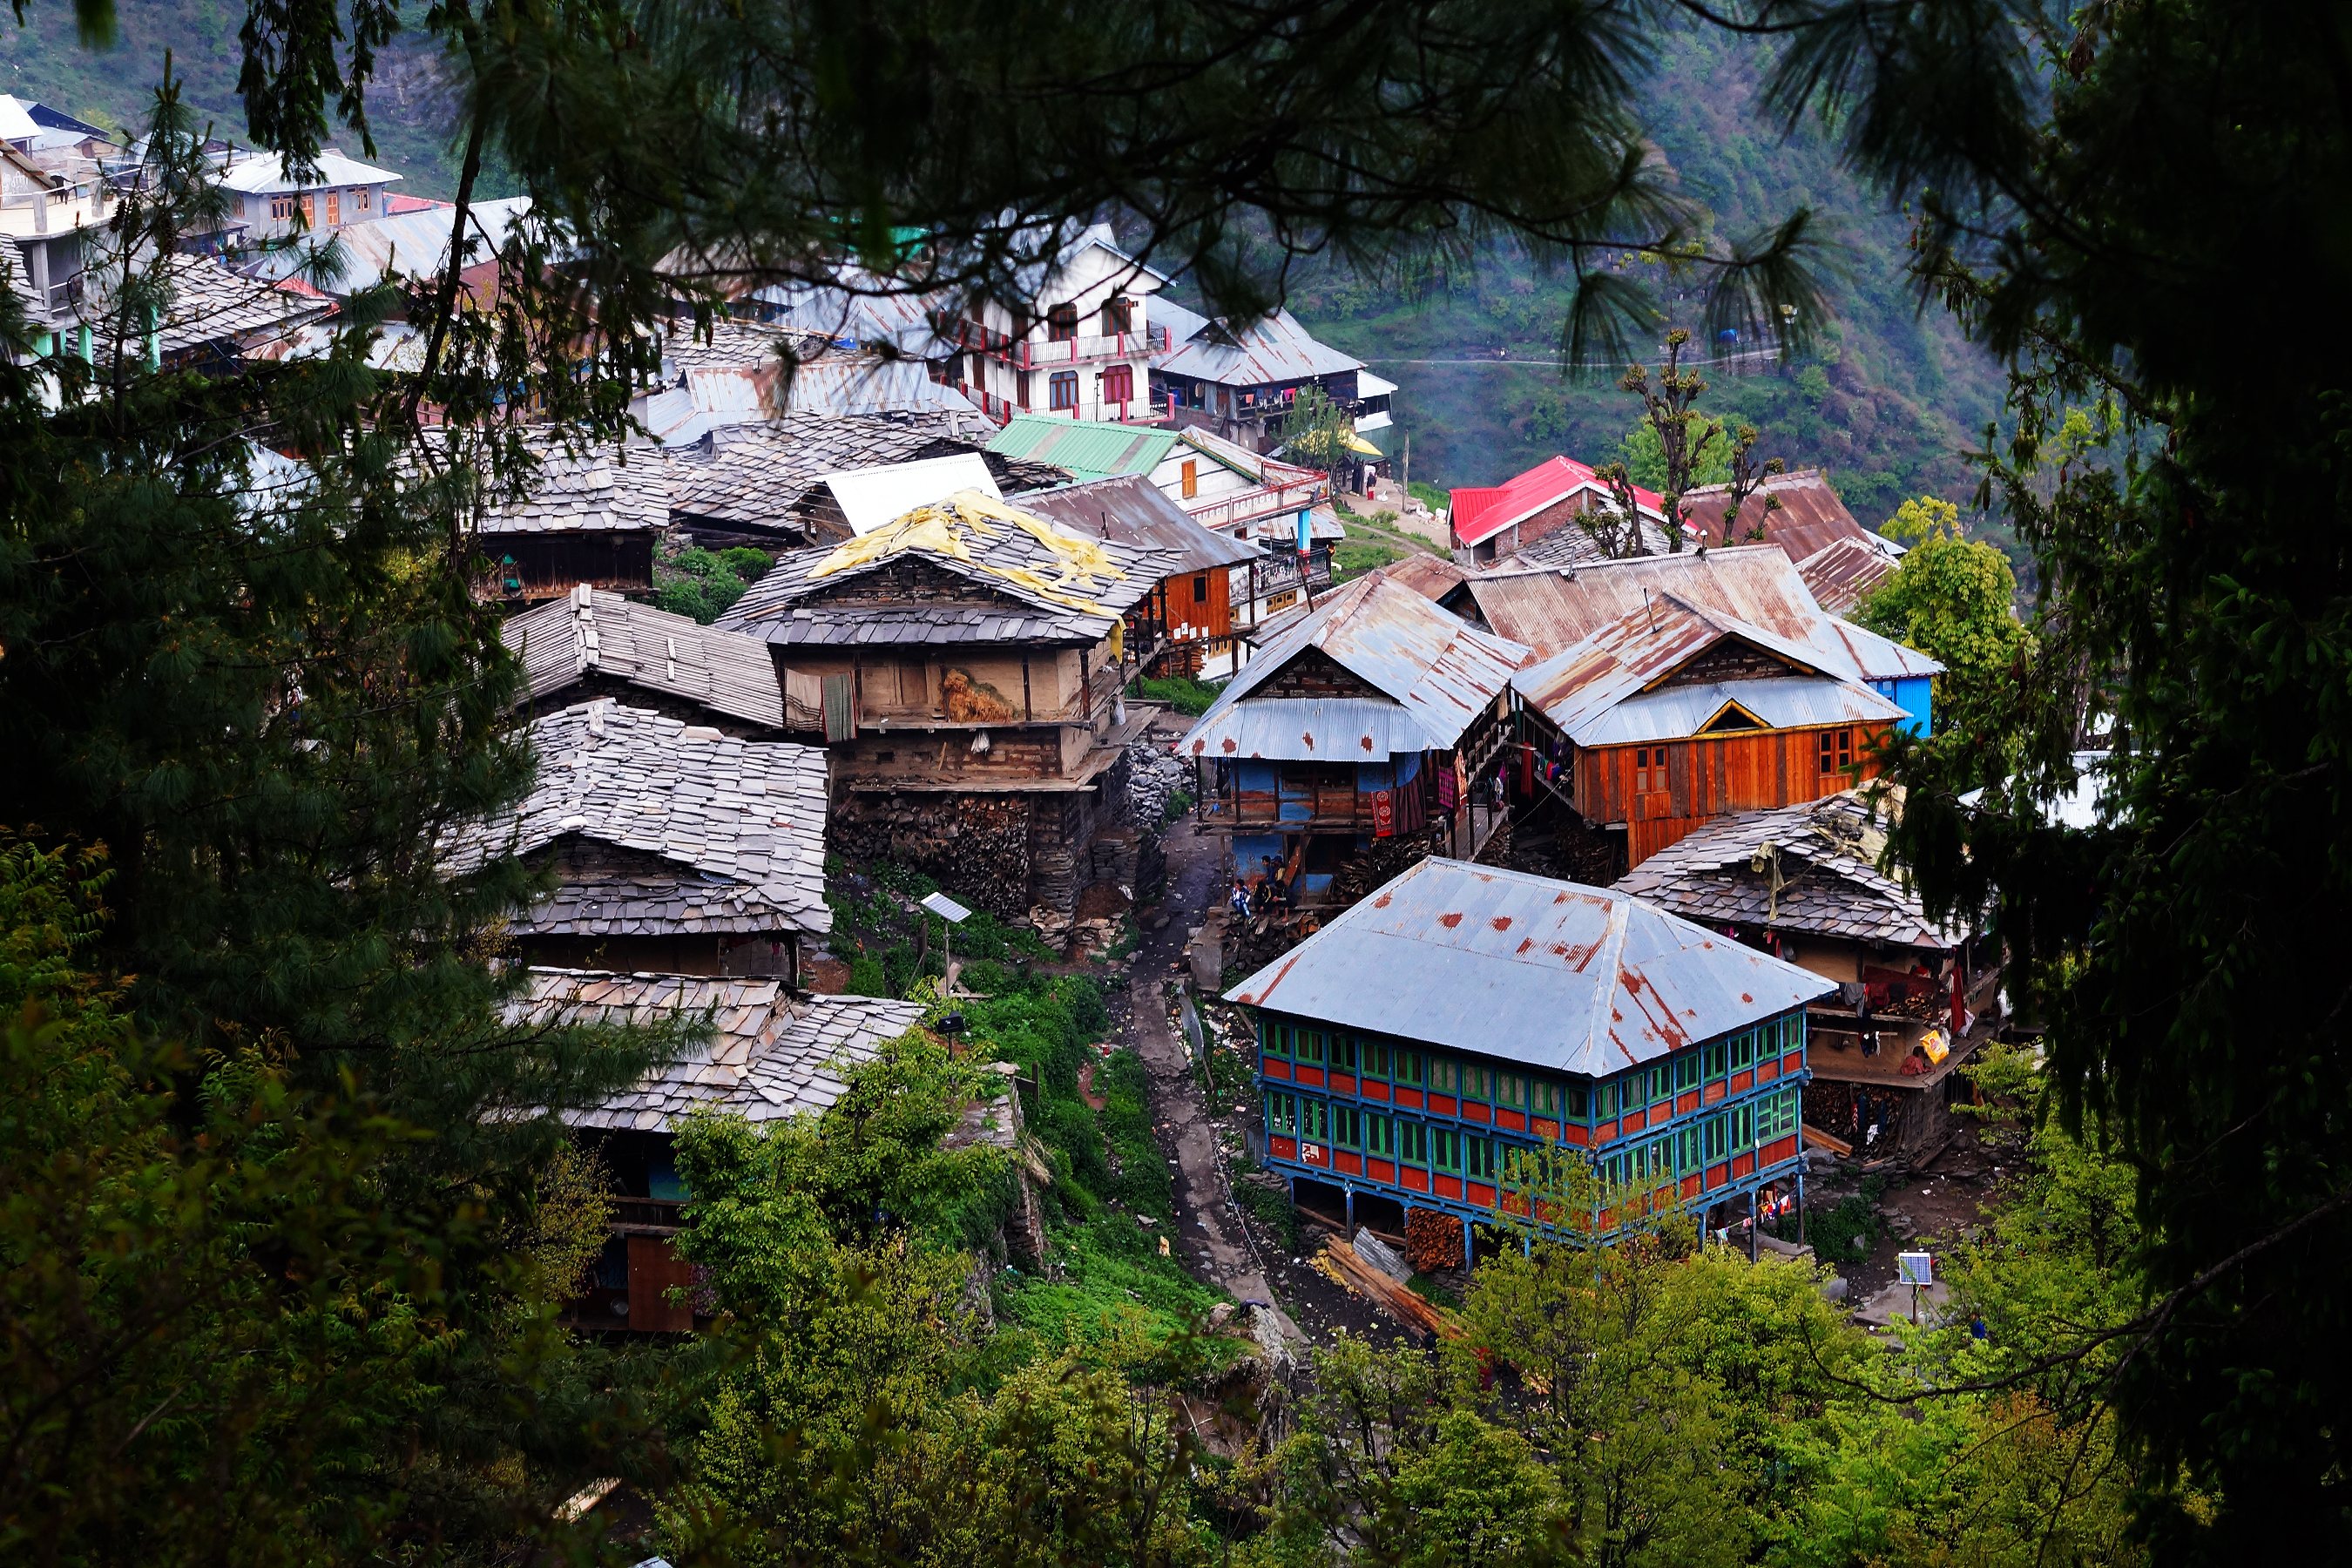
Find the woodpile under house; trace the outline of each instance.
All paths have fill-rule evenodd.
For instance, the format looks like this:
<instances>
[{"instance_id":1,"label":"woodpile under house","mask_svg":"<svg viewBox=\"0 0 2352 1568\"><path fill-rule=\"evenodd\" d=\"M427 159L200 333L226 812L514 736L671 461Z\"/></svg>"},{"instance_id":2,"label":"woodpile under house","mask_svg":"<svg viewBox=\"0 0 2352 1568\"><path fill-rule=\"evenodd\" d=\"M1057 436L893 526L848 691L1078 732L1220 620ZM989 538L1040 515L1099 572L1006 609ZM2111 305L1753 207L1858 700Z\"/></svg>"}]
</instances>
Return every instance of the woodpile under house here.
<instances>
[{"instance_id":1,"label":"woodpile under house","mask_svg":"<svg viewBox=\"0 0 2352 1568\"><path fill-rule=\"evenodd\" d=\"M509 616L501 627L504 641L522 665L526 685L520 700L535 717L605 697L745 739L779 738L784 728L782 693L766 647L756 639L699 625L691 619L582 584L567 596Z\"/></svg>"},{"instance_id":2,"label":"woodpile under house","mask_svg":"<svg viewBox=\"0 0 2352 1568\"><path fill-rule=\"evenodd\" d=\"M787 727L826 744L832 763L832 847L851 860L884 859L928 873L1000 915L1017 918L1035 907L1067 914L1090 885L1133 888L1136 836L1128 803L1125 746L1144 726L1128 719L1122 700L1124 618L1167 573L1160 557L1110 542L1077 536L1013 505L966 489L842 544L786 554L717 624L767 641L783 685Z\"/></svg>"},{"instance_id":3,"label":"woodpile under house","mask_svg":"<svg viewBox=\"0 0 2352 1568\"><path fill-rule=\"evenodd\" d=\"M541 901L512 915L508 930L528 963L697 975L762 975L798 980L803 939L821 939L832 924L824 896L826 761L824 751L784 742L748 742L650 710L600 699L534 721L531 737L540 759L537 784L517 812L468 828L452 846L447 859L456 873L509 847L537 868L552 867L559 886Z\"/></svg>"},{"instance_id":4,"label":"woodpile under house","mask_svg":"<svg viewBox=\"0 0 2352 1568\"><path fill-rule=\"evenodd\" d=\"M1804 1094L1804 1120L1812 1142L1868 1160L1897 1157L1918 1163L1931 1156L1961 1122L1951 1107L1973 1097L1973 1087L1958 1073L1999 1026L2000 943L1977 927L1929 921L1916 890L1877 867L1886 837L1865 792L1848 789L1816 801L1722 818L1649 858L1617 884L1617 889L1838 982L1838 991L1808 1004L1809 1062L1814 1075ZM1888 788L1878 795L1877 812L1900 811L1900 793Z\"/></svg>"}]
</instances>

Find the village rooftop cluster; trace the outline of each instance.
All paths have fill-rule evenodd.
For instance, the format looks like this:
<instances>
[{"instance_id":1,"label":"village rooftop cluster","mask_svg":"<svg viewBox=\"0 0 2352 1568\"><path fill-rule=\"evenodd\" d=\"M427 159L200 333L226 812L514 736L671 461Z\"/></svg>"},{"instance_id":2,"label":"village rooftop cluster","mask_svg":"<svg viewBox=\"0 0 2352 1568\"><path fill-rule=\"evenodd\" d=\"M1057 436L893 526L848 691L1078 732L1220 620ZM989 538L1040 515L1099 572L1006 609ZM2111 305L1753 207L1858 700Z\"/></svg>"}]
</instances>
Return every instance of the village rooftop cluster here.
<instances>
[{"instance_id":1,"label":"village rooftop cluster","mask_svg":"<svg viewBox=\"0 0 2352 1568\"><path fill-rule=\"evenodd\" d=\"M1809 1157L1923 1155L1949 1134L1960 1067L2000 1026L1999 946L1979 926L1930 921L1912 889L1878 868L1892 795L1873 787L1876 739L1931 722L1933 660L1841 618L1893 570L1901 548L1860 527L1818 472L1774 476L1734 520L1720 491L1686 497L1691 548L1669 552L1659 497L1639 496L1653 553L1609 560L1577 521L1610 495L1593 468L1565 457L1451 499L1437 551L1335 586L1342 500L1402 499L1378 440L1394 386L1280 313L1252 325L1203 319L1101 226L1070 231L1034 294L943 323L845 293L749 292L706 334L684 313L627 445L580 458L550 440L537 489L481 521L479 595L503 607L541 771L529 800L441 847L452 870L510 851L553 873L557 890L511 920L533 1017L716 1016L709 1046L581 1121L626 1194L610 1260L578 1320L648 1333L688 1329L670 1132L697 1106L766 1119L823 1111L856 1066L923 1016L918 1003L843 995L824 889L827 854L927 873L971 907L1059 934L1154 883L1167 833L1204 836L1223 858L1208 938L1257 1026L1263 1116L1251 1147L1307 1215L1470 1262L1515 1151L1578 1150L1611 1184L1718 1232L1801 1199ZM275 157L214 148L227 217L170 260L170 300L142 345L151 364L202 369L313 351L352 289L450 266L455 208L400 194L401 175L330 151L302 184ZM141 153L42 105L0 98L0 228L37 355L94 353L85 254ZM653 606L657 566L685 547L755 549L768 566L710 626ZM1285 447L1285 416L1311 388L1353 424L1343 454L1310 464ZM1133 683L1169 675L1219 682L1215 700L1171 742ZM1134 776L1173 762L1190 781L1180 816L1138 807ZM334 235L351 262L331 288L301 279L299 242ZM468 215L489 250L524 207L493 200ZM1021 1102L1010 1086L976 1135L1017 1141ZM1556 876L1513 867L1540 847Z\"/></svg>"}]
</instances>

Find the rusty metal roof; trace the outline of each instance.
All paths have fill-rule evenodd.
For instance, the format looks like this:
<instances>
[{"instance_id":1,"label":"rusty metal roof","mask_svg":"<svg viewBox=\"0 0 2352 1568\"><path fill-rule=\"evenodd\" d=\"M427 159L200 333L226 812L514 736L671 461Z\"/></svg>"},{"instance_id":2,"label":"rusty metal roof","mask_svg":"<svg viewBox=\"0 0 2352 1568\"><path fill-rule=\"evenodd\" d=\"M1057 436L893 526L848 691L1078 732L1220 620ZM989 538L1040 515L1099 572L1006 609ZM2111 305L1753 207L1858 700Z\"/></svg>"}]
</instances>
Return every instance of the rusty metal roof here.
<instances>
[{"instance_id":1,"label":"rusty metal roof","mask_svg":"<svg viewBox=\"0 0 2352 1568\"><path fill-rule=\"evenodd\" d=\"M1748 546L1592 562L1569 570L1530 570L1514 565L1467 580L1485 621L1497 632L1550 656L1567 648L1660 595L1669 594L1717 616L1765 630L1811 649L1811 658L1851 679L1879 680L1937 674L1943 667L1925 654L1832 616L1817 603L1800 571L1780 550L1769 545Z\"/></svg>"},{"instance_id":2,"label":"rusty metal roof","mask_svg":"<svg viewBox=\"0 0 2352 1568\"><path fill-rule=\"evenodd\" d=\"M1415 552L1380 569L1389 579L1421 594L1433 602L1442 602L1473 574L1465 568L1443 556Z\"/></svg>"},{"instance_id":3,"label":"rusty metal roof","mask_svg":"<svg viewBox=\"0 0 2352 1568\"><path fill-rule=\"evenodd\" d=\"M1833 982L1727 939L1622 893L1443 858L1424 859L1226 994L1226 999L1336 1026L1392 1035L1551 1070L1600 1078L1766 1020L1837 990Z\"/></svg>"},{"instance_id":4,"label":"rusty metal roof","mask_svg":"<svg viewBox=\"0 0 2352 1568\"><path fill-rule=\"evenodd\" d=\"M1264 553L1252 545L1202 527L1141 473L1124 475L1028 493L1022 498L1022 508L1072 531L1166 552L1173 572L1193 573L1264 560Z\"/></svg>"},{"instance_id":5,"label":"rusty metal roof","mask_svg":"<svg viewBox=\"0 0 2352 1568\"><path fill-rule=\"evenodd\" d=\"M1734 533L1741 538L1760 521L1768 542L1782 550L1792 560L1801 560L1839 538L1882 543L1854 519L1820 468L1766 477L1758 491L1743 506ZM1692 490L1683 500L1683 516L1709 542L1720 541L1728 486L1708 486ZM1767 496L1779 499L1780 507L1767 511Z\"/></svg>"},{"instance_id":6,"label":"rusty metal roof","mask_svg":"<svg viewBox=\"0 0 2352 1568\"><path fill-rule=\"evenodd\" d=\"M1255 755L1281 760L1370 760L1396 752L1451 748L1480 712L1492 709L1531 651L1520 645L1480 631L1410 588L1375 573L1340 589L1263 648L1227 686L1178 746L1188 754ZM1382 694L1411 720L1375 725L1350 706L1342 735L1282 729L1232 716L1234 708L1279 700L1253 696L1282 668L1312 647ZM1357 698L1350 703L1379 708L1378 699ZM1415 744L1396 744L1413 732L1420 737Z\"/></svg>"},{"instance_id":7,"label":"rusty metal roof","mask_svg":"<svg viewBox=\"0 0 2352 1568\"><path fill-rule=\"evenodd\" d=\"M1849 790L1811 802L1721 818L1644 860L1617 883L1618 891L1633 894L1685 918L1716 926L1723 922L1934 950L1955 948L1967 935L1960 924L1937 925L1929 921L1916 889L1877 867L1886 837L1860 791ZM1782 881L1776 894L1767 880L1769 872L1751 868L1769 845L1773 847Z\"/></svg>"},{"instance_id":8,"label":"rusty metal roof","mask_svg":"<svg viewBox=\"0 0 2352 1568\"><path fill-rule=\"evenodd\" d=\"M1856 539L1838 539L1796 563L1796 571L1827 614L1846 616L1869 595L1894 574L1898 560L1882 549Z\"/></svg>"},{"instance_id":9,"label":"rusty metal roof","mask_svg":"<svg viewBox=\"0 0 2352 1568\"><path fill-rule=\"evenodd\" d=\"M1901 720L1907 711L1853 679L1817 649L1662 593L1549 659L1517 673L1512 683L1525 700L1581 746L1684 738L1699 733L1733 704L1748 718L1730 732ZM1726 638L1746 643L1795 667L1788 675L1661 687L1663 680Z\"/></svg>"}]
</instances>

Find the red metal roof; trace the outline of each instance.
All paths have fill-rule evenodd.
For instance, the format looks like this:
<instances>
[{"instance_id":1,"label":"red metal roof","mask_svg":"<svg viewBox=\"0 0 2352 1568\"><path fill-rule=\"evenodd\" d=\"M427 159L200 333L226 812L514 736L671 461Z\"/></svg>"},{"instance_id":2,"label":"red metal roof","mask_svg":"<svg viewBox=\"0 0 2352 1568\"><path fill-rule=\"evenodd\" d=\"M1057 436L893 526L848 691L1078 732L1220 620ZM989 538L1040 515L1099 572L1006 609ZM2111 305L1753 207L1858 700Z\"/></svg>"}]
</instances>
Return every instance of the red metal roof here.
<instances>
[{"instance_id":1,"label":"red metal roof","mask_svg":"<svg viewBox=\"0 0 2352 1568\"><path fill-rule=\"evenodd\" d=\"M1451 493L1451 524L1456 539L1463 545L1473 545L1584 489L1608 494L1607 487L1592 468L1563 456L1557 456L1496 487L1454 489ZM1637 505L1654 515L1662 513L1662 497L1636 487L1634 492Z\"/></svg>"}]
</instances>

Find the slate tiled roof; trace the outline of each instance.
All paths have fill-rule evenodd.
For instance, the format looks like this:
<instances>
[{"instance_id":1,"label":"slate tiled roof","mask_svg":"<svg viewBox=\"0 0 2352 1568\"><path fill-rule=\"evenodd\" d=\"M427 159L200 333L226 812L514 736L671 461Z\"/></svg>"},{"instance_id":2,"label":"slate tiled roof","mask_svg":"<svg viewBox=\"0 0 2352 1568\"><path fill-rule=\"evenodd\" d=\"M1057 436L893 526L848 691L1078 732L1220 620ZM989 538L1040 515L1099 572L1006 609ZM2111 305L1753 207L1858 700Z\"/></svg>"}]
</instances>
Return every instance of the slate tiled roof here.
<instances>
[{"instance_id":1,"label":"slate tiled roof","mask_svg":"<svg viewBox=\"0 0 2352 1568\"><path fill-rule=\"evenodd\" d=\"M718 625L781 644L847 646L1097 642L1171 569L1165 556L1093 538L1080 538L967 489L835 548L816 547L787 554L720 617ZM991 599L828 602L828 591L911 559L988 590Z\"/></svg>"},{"instance_id":2,"label":"slate tiled roof","mask_svg":"<svg viewBox=\"0 0 2352 1568\"><path fill-rule=\"evenodd\" d=\"M1153 320L1168 328L1170 347L1153 357L1154 371L1235 387L1279 384L1359 370L1361 362L1315 339L1287 310L1278 309L1263 321L1237 329L1222 321L1210 321L1163 298L1154 300L1150 308Z\"/></svg>"},{"instance_id":3,"label":"slate tiled roof","mask_svg":"<svg viewBox=\"0 0 2352 1568\"><path fill-rule=\"evenodd\" d=\"M782 730L784 724L781 688L765 644L739 634L721 631L582 584L565 596L509 617L501 627L504 639L523 663L530 699L542 700L590 676L604 675L690 700L724 714Z\"/></svg>"},{"instance_id":4,"label":"slate tiled roof","mask_svg":"<svg viewBox=\"0 0 2352 1568\"><path fill-rule=\"evenodd\" d=\"M625 454L600 450L572 457L558 449L542 453L541 471L533 478L529 497L519 502L499 503L486 510L478 527L484 534L656 531L667 525L669 473L657 455L639 447Z\"/></svg>"},{"instance_id":5,"label":"slate tiled roof","mask_svg":"<svg viewBox=\"0 0 2352 1568\"><path fill-rule=\"evenodd\" d=\"M843 1094L849 1075L920 1020L921 1004L889 999L827 995L796 1003L777 979L690 976L533 968L527 995L509 1009L514 1022L648 1024L682 1015L709 1017L712 1038L600 1107L565 1114L565 1121L581 1128L658 1131L700 1107L730 1111L757 1123L824 1111Z\"/></svg>"},{"instance_id":6,"label":"slate tiled roof","mask_svg":"<svg viewBox=\"0 0 2352 1568\"><path fill-rule=\"evenodd\" d=\"M1580 567L1602 563L1611 559L1580 523L1570 519L1527 546L1497 562L1494 569L1499 572L1523 568ZM1645 517L1639 520L1645 549L1652 557L1669 557L1668 541L1663 527Z\"/></svg>"},{"instance_id":7,"label":"slate tiled roof","mask_svg":"<svg viewBox=\"0 0 2352 1568\"><path fill-rule=\"evenodd\" d=\"M1022 507L1074 532L1107 538L1118 542L1167 552L1172 572L1193 573L1265 560L1264 552L1248 544L1202 527L1143 475L1131 474L1062 487L1025 496Z\"/></svg>"},{"instance_id":8,"label":"slate tiled roof","mask_svg":"<svg viewBox=\"0 0 2352 1568\"><path fill-rule=\"evenodd\" d=\"M928 414L871 416L838 418L796 416L713 431L714 452L707 458L686 453L672 458L670 510L678 518L776 531L796 531L802 526L793 511L823 476L842 470L913 459L937 442L968 437L977 440L986 424L978 415Z\"/></svg>"},{"instance_id":9,"label":"slate tiled roof","mask_svg":"<svg viewBox=\"0 0 2352 1568\"><path fill-rule=\"evenodd\" d=\"M1955 947L1966 934L1958 928L1930 923L1916 892L1875 865L1885 837L1870 820L1870 808L1858 791L1850 790L1812 802L1722 818L1646 858L1614 887L1700 924L1719 928L1726 923L1937 950ZM1782 886L1775 901L1768 872L1750 868L1766 844L1776 845Z\"/></svg>"},{"instance_id":10,"label":"slate tiled roof","mask_svg":"<svg viewBox=\"0 0 2352 1568\"><path fill-rule=\"evenodd\" d=\"M674 879L620 910L580 912L576 902L548 910L544 919L588 922L569 927L593 935L691 931L827 931L832 921L822 888L827 772L824 751L782 742L747 742L603 699L534 721L531 736L538 754L538 782L519 811L465 830L447 847L448 868L461 874L490 855L509 850L530 856L562 839L589 840L659 858L682 868ZM518 929L532 929L536 910L519 921Z\"/></svg>"}]
</instances>

